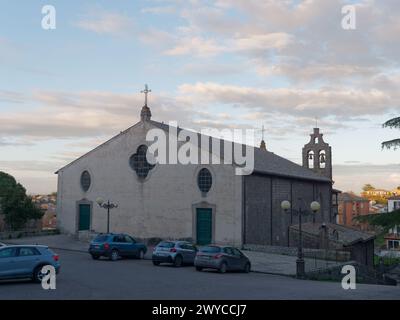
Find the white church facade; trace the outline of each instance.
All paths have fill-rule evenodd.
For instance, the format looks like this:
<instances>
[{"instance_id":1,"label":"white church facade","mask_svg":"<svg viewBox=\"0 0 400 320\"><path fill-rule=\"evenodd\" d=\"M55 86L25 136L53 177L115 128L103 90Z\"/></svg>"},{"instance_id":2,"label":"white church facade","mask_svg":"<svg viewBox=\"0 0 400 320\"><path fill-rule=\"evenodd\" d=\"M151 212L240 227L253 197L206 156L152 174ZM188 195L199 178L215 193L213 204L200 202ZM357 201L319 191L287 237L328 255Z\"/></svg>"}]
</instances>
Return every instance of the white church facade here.
<instances>
[{"instance_id":1,"label":"white church facade","mask_svg":"<svg viewBox=\"0 0 400 320\"><path fill-rule=\"evenodd\" d=\"M312 217L308 218L318 222L334 222L331 203L332 183L331 176L294 163L267 151L264 144L261 148L254 148L254 170L251 175L237 175L233 164L150 164L145 157L149 143L146 139L147 132L152 129L163 130L168 136L169 126L151 119L151 112L146 103L141 112L141 121L57 171L58 179L57 220L58 228L64 233L75 234L91 232L98 233L107 231L107 211L95 202L99 197L113 202L119 206L111 210L109 226L110 232L124 232L139 238L190 239L198 244L219 243L239 246L245 243L279 245L285 245L289 242L288 227L297 221L291 213L285 214L280 208L280 201L291 200L295 204L298 197L309 203L314 200L321 202L321 210Z\"/></svg>"}]
</instances>

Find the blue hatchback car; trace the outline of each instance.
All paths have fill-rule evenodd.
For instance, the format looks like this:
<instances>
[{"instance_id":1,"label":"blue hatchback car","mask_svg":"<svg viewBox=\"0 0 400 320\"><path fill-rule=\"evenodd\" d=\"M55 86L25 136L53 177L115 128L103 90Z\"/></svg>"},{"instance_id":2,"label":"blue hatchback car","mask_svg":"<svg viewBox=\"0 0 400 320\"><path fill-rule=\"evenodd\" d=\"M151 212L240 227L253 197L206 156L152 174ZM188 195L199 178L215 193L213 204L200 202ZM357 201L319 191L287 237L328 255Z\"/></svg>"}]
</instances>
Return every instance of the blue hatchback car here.
<instances>
[{"instance_id":1,"label":"blue hatchback car","mask_svg":"<svg viewBox=\"0 0 400 320\"><path fill-rule=\"evenodd\" d=\"M41 282L44 275L41 271L44 266L49 265L53 266L58 274L60 269L59 256L52 251L47 246L33 245L13 245L11 246L4 246L0 247L0 279L6 279L29 278L36 282Z\"/></svg>"},{"instance_id":2,"label":"blue hatchback car","mask_svg":"<svg viewBox=\"0 0 400 320\"><path fill-rule=\"evenodd\" d=\"M91 243L89 249L89 253L91 254L92 258L96 260L103 256L108 258L113 261L117 260L121 257L134 257L139 259L143 259L147 251L146 245L137 241L129 235L125 234L99 234Z\"/></svg>"}]
</instances>

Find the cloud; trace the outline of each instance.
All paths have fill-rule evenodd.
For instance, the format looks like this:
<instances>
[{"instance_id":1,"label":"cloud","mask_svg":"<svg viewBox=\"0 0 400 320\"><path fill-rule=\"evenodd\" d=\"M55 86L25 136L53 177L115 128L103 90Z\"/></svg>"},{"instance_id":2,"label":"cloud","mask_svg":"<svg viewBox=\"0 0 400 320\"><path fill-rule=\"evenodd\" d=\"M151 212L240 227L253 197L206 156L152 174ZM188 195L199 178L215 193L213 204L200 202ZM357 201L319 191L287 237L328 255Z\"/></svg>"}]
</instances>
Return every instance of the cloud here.
<instances>
[{"instance_id":1,"label":"cloud","mask_svg":"<svg viewBox=\"0 0 400 320\"><path fill-rule=\"evenodd\" d=\"M199 37L193 37L176 40L177 44L172 48L165 51L165 54L173 56L184 55L210 56L224 53L241 52L246 52L252 54L259 54L271 49L280 49L288 45L291 40L291 36L284 33L273 33L269 34L258 34L247 37L238 37L234 39L226 41L218 41L214 39L210 39Z\"/></svg>"},{"instance_id":2,"label":"cloud","mask_svg":"<svg viewBox=\"0 0 400 320\"><path fill-rule=\"evenodd\" d=\"M367 78L388 73L399 67L400 39L397 35L400 28L399 16L400 8L394 0L363 0L355 3L357 16L357 30L347 31L341 28L343 0L318 1L314 0L301 1L293 0L280 1L236 0L219 0L205 2L199 1L179 1L176 6L178 21L183 21L174 29L168 31L169 41L165 43L166 49L162 51L167 55L178 56L185 55L200 59L223 55L232 59L239 57L246 60L243 67L247 72L250 68L262 77L282 77L294 84L311 84L318 85L342 83L347 86L356 87Z\"/></svg>"},{"instance_id":3,"label":"cloud","mask_svg":"<svg viewBox=\"0 0 400 320\"><path fill-rule=\"evenodd\" d=\"M141 9L141 12L145 14L153 14L157 15L164 14L170 14L175 13L177 9L175 6L170 5L168 6L162 6L146 7Z\"/></svg>"},{"instance_id":4,"label":"cloud","mask_svg":"<svg viewBox=\"0 0 400 320\"><path fill-rule=\"evenodd\" d=\"M134 23L132 19L126 15L115 12L110 12L103 10L94 10L91 12L83 15L73 24L76 26L84 30L94 32L99 34L103 34L122 35L129 34L134 27Z\"/></svg>"},{"instance_id":5,"label":"cloud","mask_svg":"<svg viewBox=\"0 0 400 320\"><path fill-rule=\"evenodd\" d=\"M400 185L400 165L398 164L381 165L363 164L358 164L354 165L333 165L333 175L335 182L334 187L344 191L353 191L359 193L365 184L370 183L376 187L391 190Z\"/></svg>"},{"instance_id":6,"label":"cloud","mask_svg":"<svg viewBox=\"0 0 400 320\"><path fill-rule=\"evenodd\" d=\"M41 172L46 173L53 172L58 169L61 164L61 162L51 161L36 161L32 160L26 161L22 160L18 161L13 160L15 161L0 161L0 170L3 171L11 170L22 171L28 171Z\"/></svg>"},{"instance_id":7,"label":"cloud","mask_svg":"<svg viewBox=\"0 0 400 320\"><path fill-rule=\"evenodd\" d=\"M37 139L62 139L110 137L131 126L139 120L140 111L143 104L143 97L140 93L134 94L120 94L109 92L94 91L72 92L48 91L35 91L30 95L26 94L22 102L31 107L29 111L24 112L16 111L5 111L1 113L0 122L0 136L7 138L23 138L27 141L37 141ZM201 110L196 110L191 103L183 98L169 96L165 95L151 95L150 104L155 115L153 118L165 121L175 120L182 124L189 124L194 117L204 115Z\"/></svg>"},{"instance_id":8,"label":"cloud","mask_svg":"<svg viewBox=\"0 0 400 320\"><path fill-rule=\"evenodd\" d=\"M179 87L179 93L185 97L194 104L224 104L237 106L266 114L275 112L288 115L320 117L337 116L335 117L344 116L348 117L366 115L378 115L391 110L396 102L400 103L398 94L375 89L368 89L364 90L358 89L329 87L314 89L280 88L266 89L255 87L249 87L218 84L220 83L205 82L207 83L184 84ZM393 93L393 97L389 96Z\"/></svg>"},{"instance_id":9,"label":"cloud","mask_svg":"<svg viewBox=\"0 0 400 320\"><path fill-rule=\"evenodd\" d=\"M24 94L19 92L12 91L6 90L0 90L0 102L22 103L24 102Z\"/></svg>"}]
</instances>

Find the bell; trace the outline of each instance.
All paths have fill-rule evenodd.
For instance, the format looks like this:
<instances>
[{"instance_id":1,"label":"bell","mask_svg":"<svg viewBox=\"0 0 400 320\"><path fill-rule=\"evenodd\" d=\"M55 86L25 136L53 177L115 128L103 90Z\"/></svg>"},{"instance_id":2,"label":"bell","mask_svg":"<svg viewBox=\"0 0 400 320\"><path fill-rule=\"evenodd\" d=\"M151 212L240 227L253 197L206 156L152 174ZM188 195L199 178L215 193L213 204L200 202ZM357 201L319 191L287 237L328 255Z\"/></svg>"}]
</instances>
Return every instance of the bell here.
<instances>
[{"instance_id":1,"label":"bell","mask_svg":"<svg viewBox=\"0 0 400 320\"><path fill-rule=\"evenodd\" d=\"M313 160L313 155L311 152L308 157L310 159L308 160Z\"/></svg>"},{"instance_id":2,"label":"bell","mask_svg":"<svg viewBox=\"0 0 400 320\"><path fill-rule=\"evenodd\" d=\"M322 163L325 163L326 161L325 154L321 154L320 158L320 162Z\"/></svg>"}]
</instances>

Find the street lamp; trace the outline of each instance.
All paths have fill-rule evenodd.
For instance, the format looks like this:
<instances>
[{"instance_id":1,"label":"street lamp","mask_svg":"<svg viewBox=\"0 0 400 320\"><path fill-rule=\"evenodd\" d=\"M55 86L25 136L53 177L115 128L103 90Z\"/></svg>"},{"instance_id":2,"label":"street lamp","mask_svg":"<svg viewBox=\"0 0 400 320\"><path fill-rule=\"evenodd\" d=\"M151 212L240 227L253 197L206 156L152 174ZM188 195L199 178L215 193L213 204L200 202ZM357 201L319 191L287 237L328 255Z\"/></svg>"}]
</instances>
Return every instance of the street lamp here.
<instances>
[{"instance_id":1,"label":"street lamp","mask_svg":"<svg viewBox=\"0 0 400 320\"><path fill-rule=\"evenodd\" d=\"M302 209L300 205L299 210L292 209L292 213L293 212L299 215L299 232L298 253L298 257L296 261L296 274L297 278L303 278L305 274L305 264L303 256L302 239L302 221L301 219L303 214L307 214L307 212L303 210ZM314 214L320 210L320 206L319 202L315 201L313 201L310 205L311 210ZM281 202L281 208L286 212L291 209L291 205L290 201L286 200L285 200ZM305 202L304 201L304 200L300 198L297 200Z\"/></svg>"},{"instance_id":2,"label":"street lamp","mask_svg":"<svg viewBox=\"0 0 400 320\"><path fill-rule=\"evenodd\" d=\"M110 202L109 200L106 202L100 197L96 199L97 204L102 208L106 209L107 211L107 233L109 233L110 221L110 209L116 208L119 206L115 204Z\"/></svg>"}]
</instances>

